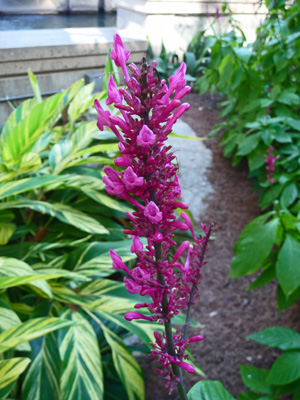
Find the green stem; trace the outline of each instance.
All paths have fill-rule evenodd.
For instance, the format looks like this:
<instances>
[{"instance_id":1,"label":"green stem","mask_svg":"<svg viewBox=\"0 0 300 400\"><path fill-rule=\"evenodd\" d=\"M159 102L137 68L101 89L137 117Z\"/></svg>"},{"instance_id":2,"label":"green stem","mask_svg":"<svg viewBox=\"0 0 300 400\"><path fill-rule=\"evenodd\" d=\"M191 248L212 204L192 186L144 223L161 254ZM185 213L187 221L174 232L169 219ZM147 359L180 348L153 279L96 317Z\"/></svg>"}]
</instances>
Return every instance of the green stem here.
<instances>
[{"instance_id":1,"label":"green stem","mask_svg":"<svg viewBox=\"0 0 300 400\"><path fill-rule=\"evenodd\" d=\"M170 320L164 322L168 352L172 356L176 357L176 353L174 345L172 329L172 324ZM172 363L172 369L174 374L179 380L177 387L178 392L181 400L187 400L187 397L183 382L182 372L180 368L176 365ZM157 262L162 259L162 247L161 243L154 245L155 251L155 257ZM162 303L162 310L164 314L167 314L168 308L168 295L164 293ZM164 287L165 283L164 277L160 271L158 271L158 282Z\"/></svg>"}]
</instances>

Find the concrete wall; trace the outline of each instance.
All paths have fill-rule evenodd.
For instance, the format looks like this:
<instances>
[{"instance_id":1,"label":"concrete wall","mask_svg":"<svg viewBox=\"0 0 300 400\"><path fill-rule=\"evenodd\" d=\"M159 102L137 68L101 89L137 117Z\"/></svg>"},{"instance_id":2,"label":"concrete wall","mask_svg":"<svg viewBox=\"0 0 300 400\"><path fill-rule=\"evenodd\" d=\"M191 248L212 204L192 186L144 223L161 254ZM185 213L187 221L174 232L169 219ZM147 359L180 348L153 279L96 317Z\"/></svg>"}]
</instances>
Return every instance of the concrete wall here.
<instances>
[{"instance_id":1,"label":"concrete wall","mask_svg":"<svg viewBox=\"0 0 300 400\"><path fill-rule=\"evenodd\" d=\"M29 31L8 31L3 34L0 46L1 57L0 62L0 98L31 94L32 90L27 75L30 68L37 76L42 92L59 91L66 88L86 74L95 74L100 76L104 69L108 50L113 44L113 34L118 31L114 28L71 28L69 29L37 30ZM147 50L148 42L137 37L125 31L119 31L127 47L132 53L132 61L139 62ZM12 110L7 103L0 103L0 124L1 126Z\"/></svg>"},{"instance_id":2,"label":"concrete wall","mask_svg":"<svg viewBox=\"0 0 300 400\"><path fill-rule=\"evenodd\" d=\"M188 43L196 32L209 28L216 15L217 9L221 10L224 1L204 0L113 0L117 10L117 27L121 29L128 29L134 32L138 35L148 35L152 45L156 54L160 53L161 43L163 41L168 51L182 51L186 50ZM253 0L230 0L229 2L235 18L241 22L241 26L245 33L249 42L253 41L255 37L255 30L264 19L266 12L266 7L259 8ZM217 30L224 31L228 30L228 15L220 17L216 26Z\"/></svg>"}]
</instances>

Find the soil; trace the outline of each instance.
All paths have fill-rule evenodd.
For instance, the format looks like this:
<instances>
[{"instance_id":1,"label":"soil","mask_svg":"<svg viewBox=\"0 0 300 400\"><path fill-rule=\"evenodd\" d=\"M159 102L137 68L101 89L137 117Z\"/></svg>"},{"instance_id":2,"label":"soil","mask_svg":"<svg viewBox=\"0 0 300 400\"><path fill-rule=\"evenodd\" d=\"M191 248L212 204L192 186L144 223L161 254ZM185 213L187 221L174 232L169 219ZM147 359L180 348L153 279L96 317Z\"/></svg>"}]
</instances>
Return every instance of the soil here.
<instances>
[{"instance_id":1,"label":"soil","mask_svg":"<svg viewBox=\"0 0 300 400\"><path fill-rule=\"evenodd\" d=\"M218 136L204 142L213 151L213 162L207 176L214 188L214 194L207 197L206 214L201 216L202 223L214 222L214 239L210 243L204 275L200 288L200 296L192 311L192 318L201 324L201 328L190 330L190 335L201 334L205 337L202 342L190 346L196 361L207 377L184 375L185 384L188 389L200 379L220 380L228 391L235 397L247 390L241 379L238 364L252 365L261 368L269 368L281 352L256 343L245 337L250 334L264 329L270 326L283 326L299 331L300 327L299 313L300 309L300 302L279 313L276 310L276 284L274 283L252 291L245 291L253 280L253 276L231 279L229 273L234 245L245 225L261 213L258 204L258 193L252 190L251 182L247 177L247 164L242 164L233 168L230 160L223 157L222 150L217 144ZM207 95L201 96L193 92L185 100L191 104L191 109L181 118L200 136L207 136L217 122L218 109L217 108L218 98ZM158 366L155 360L143 358L141 367L145 370L146 400L178 400L176 392L169 396L160 377L155 370Z\"/></svg>"}]
</instances>

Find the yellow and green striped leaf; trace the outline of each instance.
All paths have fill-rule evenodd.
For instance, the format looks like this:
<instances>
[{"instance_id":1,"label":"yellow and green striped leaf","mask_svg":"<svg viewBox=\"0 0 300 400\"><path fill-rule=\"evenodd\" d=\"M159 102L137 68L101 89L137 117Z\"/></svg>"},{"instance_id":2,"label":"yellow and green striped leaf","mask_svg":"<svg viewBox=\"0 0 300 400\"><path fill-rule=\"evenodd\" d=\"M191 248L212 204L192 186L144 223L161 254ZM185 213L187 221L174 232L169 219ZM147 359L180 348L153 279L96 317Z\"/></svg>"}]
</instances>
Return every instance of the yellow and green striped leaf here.
<instances>
[{"instance_id":1,"label":"yellow and green striped leaf","mask_svg":"<svg viewBox=\"0 0 300 400\"><path fill-rule=\"evenodd\" d=\"M57 218L64 223L72 225L81 230L89 233L98 234L107 234L109 233L107 229L95 219L80 211L67 205L58 203L53 204L41 201L27 200L16 200L18 201L7 202L0 205L0 210L6 208L28 208L36 211L40 213L50 215Z\"/></svg>"},{"instance_id":2,"label":"yellow and green striped leaf","mask_svg":"<svg viewBox=\"0 0 300 400\"><path fill-rule=\"evenodd\" d=\"M44 176L22 179L15 181L9 182L1 185L0 190L0 199L4 199L4 198L9 196L13 196L33 190L42 188L51 184L55 184L63 182L66 178L63 176L48 176ZM2 205L2 209L4 209L4 205Z\"/></svg>"},{"instance_id":3,"label":"yellow and green striped leaf","mask_svg":"<svg viewBox=\"0 0 300 400\"><path fill-rule=\"evenodd\" d=\"M103 380L101 357L96 335L92 327L88 321L80 312L72 312L68 309L62 313L61 317L81 324L60 332L59 336L60 346L60 351L62 362L62 376L61 380L62 400L102 400L104 387Z\"/></svg>"},{"instance_id":4,"label":"yellow and green striped leaf","mask_svg":"<svg viewBox=\"0 0 300 400\"><path fill-rule=\"evenodd\" d=\"M20 324L21 324L21 321L17 313L9 307L9 305L2 300L0 300L0 333L4 331ZM20 345L16 347L16 350L23 351L30 351L31 349L29 344L27 343L21 343Z\"/></svg>"},{"instance_id":5,"label":"yellow and green striped leaf","mask_svg":"<svg viewBox=\"0 0 300 400\"><path fill-rule=\"evenodd\" d=\"M8 395L12 388L14 383L26 368L30 362L30 358L11 358L13 359L0 360L0 398L3 399Z\"/></svg>"},{"instance_id":6,"label":"yellow and green striped leaf","mask_svg":"<svg viewBox=\"0 0 300 400\"><path fill-rule=\"evenodd\" d=\"M31 286L46 294L48 297L52 297L51 289L47 282L45 281L46 277L45 275L42 276L35 273L35 271L26 263L20 260L14 258L4 257L0 257L0 288L6 288L30 283ZM39 281L41 282L34 282Z\"/></svg>"},{"instance_id":7,"label":"yellow and green striped leaf","mask_svg":"<svg viewBox=\"0 0 300 400\"><path fill-rule=\"evenodd\" d=\"M24 118L19 121L11 131L6 131L1 135L0 144L0 152L2 161L12 165L18 165L20 159L25 153L30 152L35 143L39 137L47 127L55 123L55 122L69 101L71 101L74 96L83 84L83 81L78 81L70 88L64 92L55 94L38 104L29 111Z\"/></svg>"},{"instance_id":8,"label":"yellow and green striped leaf","mask_svg":"<svg viewBox=\"0 0 300 400\"><path fill-rule=\"evenodd\" d=\"M16 225L11 223L0 223L0 245L6 245L9 241L13 234L16 229Z\"/></svg>"},{"instance_id":9,"label":"yellow and green striped leaf","mask_svg":"<svg viewBox=\"0 0 300 400\"><path fill-rule=\"evenodd\" d=\"M20 343L27 342L41 336L56 330L65 328L76 325L78 323L71 321L58 318L50 317L43 318L36 318L22 323L1 333L0 336L0 352L4 352L19 345Z\"/></svg>"},{"instance_id":10,"label":"yellow and green striped leaf","mask_svg":"<svg viewBox=\"0 0 300 400\"><path fill-rule=\"evenodd\" d=\"M49 333L43 337L42 341L37 341L39 342L34 344L40 348L35 349L37 354L30 367L26 375L22 388L22 400L60 400L60 383L61 363L58 344L56 336L54 333Z\"/></svg>"},{"instance_id":11,"label":"yellow and green striped leaf","mask_svg":"<svg viewBox=\"0 0 300 400\"><path fill-rule=\"evenodd\" d=\"M101 326L107 342L111 348L113 359L114 365L118 375L124 386L128 396L129 400L143 400L145 397L144 381L142 376L142 372L136 360L132 355L128 348L124 344L121 338L120 338L113 332L103 324Z\"/></svg>"},{"instance_id":12,"label":"yellow and green striped leaf","mask_svg":"<svg viewBox=\"0 0 300 400\"><path fill-rule=\"evenodd\" d=\"M2 135L7 136L15 127L29 112L36 104L36 100L34 99L28 99L21 103L10 115L6 121L6 122L2 130L1 136Z\"/></svg>"},{"instance_id":13,"label":"yellow and green striped leaf","mask_svg":"<svg viewBox=\"0 0 300 400\"><path fill-rule=\"evenodd\" d=\"M70 104L69 108L68 109L68 118L70 122L71 126L73 126L75 122L80 116L88 107L90 103L88 100L89 100L92 95L94 89L95 83L96 82L91 82L91 83L82 87L78 92Z\"/></svg>"}]
</instances>

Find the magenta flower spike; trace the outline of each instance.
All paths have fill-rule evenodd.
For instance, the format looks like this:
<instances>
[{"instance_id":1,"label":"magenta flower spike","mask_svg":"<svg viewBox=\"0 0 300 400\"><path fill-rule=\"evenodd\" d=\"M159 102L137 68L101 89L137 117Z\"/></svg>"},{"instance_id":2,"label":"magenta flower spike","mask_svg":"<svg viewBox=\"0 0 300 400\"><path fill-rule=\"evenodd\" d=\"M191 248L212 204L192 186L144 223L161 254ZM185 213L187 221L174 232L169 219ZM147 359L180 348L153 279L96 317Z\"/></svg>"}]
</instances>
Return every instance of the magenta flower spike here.
<instances>
[{"instance_id":1,"label":"magenta flower spike","mask_svg":"<svg viewBox=\"0 0 300 400\"><path fill-rule=\"evenodd\" d=\"M275 165L276 161L280 158L280 155L274 156L273 152L274 150L273 146L270 146L267 151L267 153L268 154L264 155L266 164L266 170L270 172L267 175L267 179L270 184L273 185L275 181L274 176L275 169Z\"/></svg>"},{"instance_id":2,"label":"magenta flower spike","mask_svg":"<svg viewBox=\"0 0 300 400\"><path fill-rule=\"evenodd\" d=\"M117 253L110 250L113 268L124 271L128 275L124 279L126 289L129 293L147 296L146 301L134 305L140 312L134 311L126 313L124 317L128 321L140 319L164 324L165 331L163 335L154 331L155 342L150 357L156 357L163 367L157 371L164 377L170 393L176 384L181 399L187 399L183 386L181 369L193 374L196 368L187 361L186 349L189 343L203 340L202 336L187 337L191 307L198 295L197 287L200 279L211 228L201 224L204 235L197 238L190 220L186 213L182 213L183 222L176 219L175 208L187 209L188 205L179 201L181 194L180 183L177 174L178 167L173 164L175 157L166 143L168 136L177 120L189 107L188 103L181 104L181 100L191 89L186 83L185 77L186 67L183 62L174 76L169 78L169 88L164 80L160 80L155 61L149 66L144 58L140 66L133 64L126 65L130 55L119 35L115 35L111 58L123 71L127 87L118 89L112 76L109 79L107 105L113 104L121 112L120 116L112 116L109 111L103 109L99 102L95 100L95 107L98 113L98 126L101 131L105 125L114 132L119 141L120 156L115 159L116 170L105 166L104 171L106 175L103 179L107 193L129 201L135 206L135 212L125 214L129 218L132 229L127 229L123 232L133 237L131 252L135 254L138 260L135 268L129 270ZM171 319L183 309L187 307L187 316L183 333L173 333ZM174 230L191 231L194 242L185 241L176 250L177 244L174 240ZM186 262L180 263L182 255L186 255ZM142 236L147 241L146 247L141 240Z\"/></svg>"}]
</instances>

